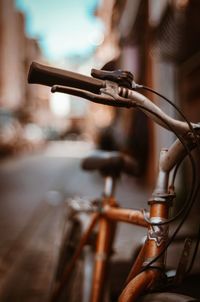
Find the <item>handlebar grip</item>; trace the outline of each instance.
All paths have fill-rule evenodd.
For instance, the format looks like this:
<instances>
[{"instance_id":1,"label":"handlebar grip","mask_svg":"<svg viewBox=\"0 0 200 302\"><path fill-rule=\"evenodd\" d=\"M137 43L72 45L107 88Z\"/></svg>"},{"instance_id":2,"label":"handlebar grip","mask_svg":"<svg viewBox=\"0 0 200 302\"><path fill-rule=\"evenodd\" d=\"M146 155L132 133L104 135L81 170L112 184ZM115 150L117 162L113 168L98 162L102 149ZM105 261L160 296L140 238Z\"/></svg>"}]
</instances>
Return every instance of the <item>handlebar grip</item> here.
<instances>
[{"instance_id":1,"label":"handlebar grip","mask_svg":"<svg viewBox=\"0 0 200 302\"><path fill-rule=\"evenodd\" d=\"M99 79L94 79L94 78L83 75L69 71L61 69L55 68L40 64L36 62L32 62L29 72L28 77L28 83L36 84L40 84L48 86L59 85L77 88L87 90L96 93L98 93L100 88L104 87L104 81Z\"/></svg>"}]
</instances>

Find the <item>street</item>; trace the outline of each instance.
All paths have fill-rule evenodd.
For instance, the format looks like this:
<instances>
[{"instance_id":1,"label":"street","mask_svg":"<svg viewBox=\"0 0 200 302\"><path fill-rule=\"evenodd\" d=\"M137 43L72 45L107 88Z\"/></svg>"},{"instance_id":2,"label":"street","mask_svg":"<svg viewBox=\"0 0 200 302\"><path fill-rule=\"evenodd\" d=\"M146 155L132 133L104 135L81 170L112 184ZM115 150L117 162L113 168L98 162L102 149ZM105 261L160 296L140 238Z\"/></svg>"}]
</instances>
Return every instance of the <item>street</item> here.
<instances>
[{"instance_id":1,"label":"street","mask_svg":"<svg viewBox=\"0 0 200 302\"><path fill-rule=\"evenodd\" d=\"M97 197L101 194L103 186L103 181L101 177L98 173L89 173L81 171L80 166L80 160L92 149L91 145L81 142L56 142L50 144L46 149L39 153L31 156L23 156L1 162L0 177L1 175L0 191L1 195L0 208L0 255L1 259L0 264L0 279L1 301L45 301L48 297L50 287L54 272L55 265L61 241L65 215L64 200L70 197L78 196L91 199ZM121 201L121 205L126 207L139 208L145 207L145 201L148 193L141 189L136 180L123 175L117 189L117 199ZM134 243L139 243L143 237L144 231L138 232L139 227L135 227L134 232L134 238L132 238L132 226L122 223L119 227L116 241L114 258L115 260L128 259L132 257Z\"/></svg>"}]
</instances>

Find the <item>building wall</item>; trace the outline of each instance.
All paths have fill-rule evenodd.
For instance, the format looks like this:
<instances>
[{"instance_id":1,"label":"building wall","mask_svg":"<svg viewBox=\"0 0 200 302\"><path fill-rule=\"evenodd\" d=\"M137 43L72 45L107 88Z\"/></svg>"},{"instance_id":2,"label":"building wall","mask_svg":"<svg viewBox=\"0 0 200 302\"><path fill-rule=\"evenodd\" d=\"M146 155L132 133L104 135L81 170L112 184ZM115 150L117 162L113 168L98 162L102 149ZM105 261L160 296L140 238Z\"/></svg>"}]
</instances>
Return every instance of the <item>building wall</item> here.
<instances>
[{"instance_id":1,"label":"building wall","mask_svg":"<svg viewBox=\"0 0 200 302\"><path fill-rule=\"evenodd\" d=\"M3 27L2 12L2 1L0 1L0 66L2 66L2 53L1 53L2 51L1 50L2 40L3 36L2 38L3 32ZM0 96L2 92L2 80L1 71L0 73Z\"/></svg>"},{"instance_id":2,"label":"building wall","mask_svg":"<svg viewBox=\"0 0 200 302\"><path fill-rule=\"evenodd\" d=\"M200 115L198 102L200 93L198 93L199 81L199 69L196 63L199 62L199 54L197 61L194 60L197 55L190 55L198 50L199 40L199 24L198 11L200 11L200 2L197 0L190 1L150 0L138 0L134 2L130 0L124 1L125 5L120 7L121 1L117 0L113 4L112 13L108 16L112 19L105 24L111 24L109 38L112 32L118 32L118 40L115 41L115 48L120 47L120 58L117 63L119 68L128 70L135 74L135 80L140 83L154 88L181 107L192 121L197 121ZM146 163L148 179L152 182L156 176L156 167L158 160L160 149L164 147L169 147L174 139L174 135L149 121L147 122L143 117L127 111L122 111L120 118L120 123L123 119L123 131L126 138L134 141L136 137L135 134L138 123L146 124L146 128L149 141L149 146L143 145L144 150L149 148L145 156L149 157ZM171 116L179 118L173 108L164 101L150 93L146 93L147 97L156 103L166 112ZM185 71L185 65L192 64L194 61L196 65L196 69L186 76L178 77L178 75L183 75L183 68ZM121 16L116 23L116 15ZM139 145L136 138L135 149ZM114 10L118 7L118 13ZM187 64L182 63L187 60ZM145 139L141 137L141 142ZM129 147L131 150L131 143Z\"/></svg>"},{"instance_id":3,"label":"building wall","mask_svg":"<svg viewBox=\"0 0 200 302\"><path fill-rule=\"evenodd\" d=\"M52 117L49 106L49 88L39 85L29 85L27 82L27 77L29 68L32 61L44 62L37 40L28 38L25 32L25 16L15 8L15 0L0 0L0 61L1 65L0 72L0 106L8 110L19 112L20 121L23 123L30 122L35 122L43 125L51 123Z\"/></svg>"},{"instance_id":4,"label":"building wall","mask_svg":"<svg viewBox=\"0 0 200 302\"><path fill-rule=\"evenodd\" d=\"M15 10L14 4L13 0L1 0L1 42L0 46L1 64L1 88L0 103L1 105L10 109L14 109L18 107L22 101L24 96L23 73L23 56L24 46L23 48L24 40L23 19L22 15Z\"/></svg>"},{"instance_id":5,"label":"building wall","mask_svg":"<svg viewBox=\"0 0 200 302\"><path fill-rule=\"evenodd\" d=\"M136 21L133 25L130 34L125 41L126 45L124 49L122 47L122 55L126 57L121 61L127 69L134 68L134 61L138 62L135 65L138 75L144 75L135 79L153 88L167 97L182 109L188 119L193 122L199 122L200 118L200 87L199 83L200 69L200 40L196 37L199 37L200 19L199 20L200 4L199 0L187 1L163 1L161 6L161 1L146 1L140 0L141 5L150 2L148 19L143 18L144 7L140 6L136 16ZM175 139L175 135L169 131L165 130L159 126L153 124L154 132L149 128L151 136L154 139L150 141L150 149L148 165L148 171L149 179L155 179L160 149L169 147ZM181 194L186 196L191 178L191 167L187 161L182 167L181 172L176 179L176 186L178 193L179 200L181 200ZM148 97L154 101L162 109L171 116L181 119L172 107L163 100L149 93ZM199 212L199 202L193 207L193 219ZM149 32L148 41L144 42L146 30ZM199 158L194 153L197 168L199 163ZM142 51L143 53L142 64L137 64L140 62ZM199 178L199 169L197 169L197 178ZM138 49L139 56L134 50ZM134 123L135 116L131 116ZM129 49L124 51L128 44ZM134 128L133 126L132 138L134 134ZM131 63L131 56L133 61Z\"/></svg>"}]
</instances>

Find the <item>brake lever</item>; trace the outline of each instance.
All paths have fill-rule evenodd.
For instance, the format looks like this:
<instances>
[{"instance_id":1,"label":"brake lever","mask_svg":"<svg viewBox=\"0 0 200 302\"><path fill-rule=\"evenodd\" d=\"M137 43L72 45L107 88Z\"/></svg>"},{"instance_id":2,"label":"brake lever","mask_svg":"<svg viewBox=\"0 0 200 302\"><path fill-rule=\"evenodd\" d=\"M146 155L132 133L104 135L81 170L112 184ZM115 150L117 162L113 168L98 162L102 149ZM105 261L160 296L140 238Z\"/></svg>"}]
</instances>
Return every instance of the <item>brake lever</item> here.
<instances>
[{"instance_id":1,"label":"brake lever","mask_svg":"<svg viewBox=\"0 0 200 302\"><path fill-rule=\"evenodd\" d=\"M118 84L108 81L106 81L106 85L107 84L105 88L101 88L100 91L101 94L97 94L84 90L76 88L65 86L56 85L52 86L51 91L53 93L58 92L72 95L87 99L91 101L99 104L103 104L111 106L120 107L124 107L128 108L136 106L135 105L133 101L129 99L120 96L117 92L118 88Z\"/></svg>"}]
</instances>

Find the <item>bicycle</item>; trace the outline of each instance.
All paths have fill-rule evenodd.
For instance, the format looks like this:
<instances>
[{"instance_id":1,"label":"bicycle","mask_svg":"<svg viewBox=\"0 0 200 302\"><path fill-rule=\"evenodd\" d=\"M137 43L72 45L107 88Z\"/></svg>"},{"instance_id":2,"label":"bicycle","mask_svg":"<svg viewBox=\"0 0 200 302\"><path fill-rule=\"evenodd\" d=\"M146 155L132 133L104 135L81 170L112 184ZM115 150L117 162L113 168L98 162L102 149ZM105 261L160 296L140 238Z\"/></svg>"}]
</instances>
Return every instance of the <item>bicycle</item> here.
<instances>
[{"instance_id":1,"label":"bicycle","mask_svg":"<svg viewBox=\"0 0 200 302\"><path fill-rule=\"evenodd\" d=\"M137 90L142 89L152 89L134 83L132 73L125 71L114 71L92 70L92 77L86 76L71 72L42 65L34 62L29 70L28 82L50 86L52 92L61 92L85 98L93 102L113 106L140 109L151 118L154 122L176 134L177 138L169 148L161 150L159 159L157 180L151 197L148 202L150 211L144 211L120 208L113 195L115 178L123 171L133 174L138 170L131 160L128 164L120 153L115 158L107 156L107 161L102 159L101 155L87 159L84 164L86 169L99 169L107 178L106 190L101 202L91 208L92 218L88 228L84 233L74 254L70 260L53 294L53 301L58 301L59 296L67 283L67 279L72 275L77 260L95 225L99 221L97 244L95 251L95 260L90 301L95 302L103 301L103 289L106 284L106 270L112 250L112 245L114 238L116 223L121 221L139 225L147 228L147 237L131 270L125 283L125 287L119 297L119 302L143 301L199 301L194 298L164 291L164 284L169 285L172 278L168 278L165 270L166 266L165 260L167 250L185 221L195 201L199 188L196 182L195 162L191 152L195 147L200 150L199 135L200 125L189 122L179 109L175 107L186 121L180 121L170 117ZM187 154L192 166L192 174L191 189L183 208L173 217L169 218L169 211L172 206L175 195L175 180L178 168ZM195 250L190 265L186 264L179 269L174 279L177 282L181 280L185 274L191 270L198 248L199 240L197 240ZM182 216L180 223L169 239L169 224ZM189 244L187 240L180 263L184 262ZM80 302L82 297L79 297Z\"/></svg>"}]
</instances>

